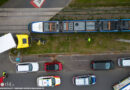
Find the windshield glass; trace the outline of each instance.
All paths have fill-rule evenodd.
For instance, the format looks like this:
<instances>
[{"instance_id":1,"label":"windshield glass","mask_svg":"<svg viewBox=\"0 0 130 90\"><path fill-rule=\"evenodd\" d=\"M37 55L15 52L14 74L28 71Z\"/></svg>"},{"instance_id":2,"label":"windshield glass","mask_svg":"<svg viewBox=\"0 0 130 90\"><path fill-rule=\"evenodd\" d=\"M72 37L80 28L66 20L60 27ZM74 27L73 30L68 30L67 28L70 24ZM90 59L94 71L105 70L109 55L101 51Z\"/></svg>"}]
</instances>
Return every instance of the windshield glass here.
<instances>
[{"instance_id":1,"label":"windshield glass","mask_svg":"<svg viewBox=\"0 0 130 90\"><path fill-rule=\"evenodd\" d=\"M109 69L110 67L110 63L106 63L105 65L106 69Z\"/></svg>"},{"instance_id":2,"label":"windshield glass","mask_svg":"<svg viewBox=\"0 0 130 90\"><path fill-rule=\"evenodd\" d=\"M89 81L89 84L92 84L92 78L90 77L88 77Z\"/></svg>"},{"instance_id":3,"label":"windshield glass","mask_svg":"<svg viewBox=\"0 0 130 90\"><path fill-rule=\"evenodd\" d=\"M55 78L52 78L52 86L55 86Z\"/></svg>"},{"instance_id":4,"label":"windshield glass","mask_svg":"<svg viewBox=\"0 0 130 90\"><path fill-rule=\"evenodd\" d=\"M29 64L29 71L32 71L33 67L32 68L32 64Z\"/></svg>"},{"instance_id":5,"label":"windshield glass","mask_svg":"<svg viewBox=\"0 0 130 90\"><path fill-rule=\"evenodd\" d=\"M56 63L55 65L55 70L58 70L59 68L59 67Z\"/></svg>"}]
</instances>

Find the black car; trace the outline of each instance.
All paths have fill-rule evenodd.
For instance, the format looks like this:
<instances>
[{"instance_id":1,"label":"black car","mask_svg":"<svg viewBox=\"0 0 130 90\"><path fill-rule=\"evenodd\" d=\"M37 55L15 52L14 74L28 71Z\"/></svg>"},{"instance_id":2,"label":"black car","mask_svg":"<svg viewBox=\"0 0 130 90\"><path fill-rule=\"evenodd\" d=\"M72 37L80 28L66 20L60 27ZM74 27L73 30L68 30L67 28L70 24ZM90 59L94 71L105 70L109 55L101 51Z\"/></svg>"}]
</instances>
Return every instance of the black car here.
<instances>
[{"instance_id":1,"label":"black car","mask_svg":"<svg viewBox=\"0 0 130 90\"><path fill-rule=\"evenodd\" d=\"M99 61L92 61L91 64L91 68L94 70L107 70L115 68L114 67L114 62L111 60L103 60Z\"/></svg>"}]
</instances>

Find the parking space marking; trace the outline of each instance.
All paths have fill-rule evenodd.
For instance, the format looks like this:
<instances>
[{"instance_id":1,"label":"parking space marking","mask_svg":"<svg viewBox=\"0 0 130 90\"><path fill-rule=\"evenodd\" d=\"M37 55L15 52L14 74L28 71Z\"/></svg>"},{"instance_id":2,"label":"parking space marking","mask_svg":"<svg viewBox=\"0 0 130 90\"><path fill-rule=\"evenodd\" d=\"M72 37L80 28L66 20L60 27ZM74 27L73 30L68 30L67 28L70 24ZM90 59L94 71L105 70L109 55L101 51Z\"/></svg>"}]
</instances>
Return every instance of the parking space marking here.
<instances>
[{"instance_id":1,"label":"parking space marking","mask_svg":"<svg viewBox=\"0 0 130 90\"><path fill-rule=\"evenodd\" d=\"M91 60L75 60L77 59L71 61L82 61L87 62Z\"/></svg>"}]
</instances>

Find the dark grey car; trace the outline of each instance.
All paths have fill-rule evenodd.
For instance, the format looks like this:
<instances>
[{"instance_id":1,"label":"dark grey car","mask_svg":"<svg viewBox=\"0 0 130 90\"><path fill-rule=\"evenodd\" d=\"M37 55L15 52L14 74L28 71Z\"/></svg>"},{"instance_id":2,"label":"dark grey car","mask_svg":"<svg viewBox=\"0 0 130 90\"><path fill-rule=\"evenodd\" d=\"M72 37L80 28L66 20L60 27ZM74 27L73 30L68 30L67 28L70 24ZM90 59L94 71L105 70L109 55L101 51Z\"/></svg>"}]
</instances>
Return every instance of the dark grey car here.
<instances>
[{"instance_id":1,"label":"dark grey car","mask_svg":"<svg viewBox=\"0 0 130 90\"><path fill-rule=\"evenodd\" d=\"M111 60L102 60L100 61L92 61L91 64L91 68L94 70L109 70L114 68L114 62Z\"/></svg>"}]
</instances>

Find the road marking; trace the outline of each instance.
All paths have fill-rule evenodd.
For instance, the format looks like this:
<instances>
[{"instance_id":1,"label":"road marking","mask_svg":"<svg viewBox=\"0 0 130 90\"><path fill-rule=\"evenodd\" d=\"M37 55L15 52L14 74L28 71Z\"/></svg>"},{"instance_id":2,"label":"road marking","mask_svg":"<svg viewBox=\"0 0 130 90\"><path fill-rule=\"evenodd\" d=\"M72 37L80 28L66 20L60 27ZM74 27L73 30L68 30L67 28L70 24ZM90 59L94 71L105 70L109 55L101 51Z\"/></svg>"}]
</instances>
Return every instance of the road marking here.
<instances>
[{"instance_id":1,"label":"road marking","mask_svg":"<svg viewBox=\"0 0 130 90\"><path fill-rule=\"evenodd\" d=\"M36 8L41 8L43 4L45 1L46 0L32 0L30 3Z\"/></svg>"},{"instance_id":2,"label":"road marking","mask_svg":"<svg viewBox=\"0 0 130 90\"><path fill-rule=\"evenodd\" d=\"M10 88L5 88L7 87L3 88L0 88L0 89L4 90L8 90L6 89L11 90L27 90L25 89L30 90L43 90L45 88L39 88L35 87L37 88L27 87L22 87L24 88L20 87L16 87L12 88L14 87Z\"/></svg>"},{"instance_id":3,"label":"road marking","mask_svg":"<svg viewBox=\"0 0 130 90\"><path fill-rule=\"evenodd\" d=\"M83 61L87 62L91 60L71 60L74 61Z\"/></svg>"},{"instance_id":4,"label":"road marking","mask_svg":"<svg viewBox=\"0 0 130 90\"><path fill-rule=\"evenodd\" d=\"M36 72L40 73L47 72L43 70L44 71L41 70Z\"/></svg>"},{"instance_id":5,"label":"road marking","mask_svg":"<svg viewBox=\"0 0 130 90\"><path fill-rule=\"evenodd\" d=\"M43 63L53 61L51 60L47 59L49 60L43 61L38 61L38 63Z\"/></svg>"}]
</instances>

